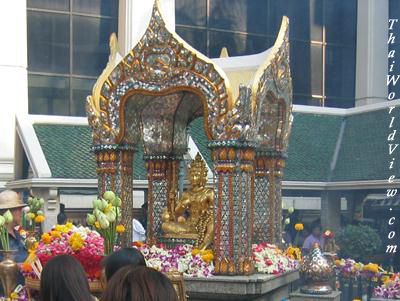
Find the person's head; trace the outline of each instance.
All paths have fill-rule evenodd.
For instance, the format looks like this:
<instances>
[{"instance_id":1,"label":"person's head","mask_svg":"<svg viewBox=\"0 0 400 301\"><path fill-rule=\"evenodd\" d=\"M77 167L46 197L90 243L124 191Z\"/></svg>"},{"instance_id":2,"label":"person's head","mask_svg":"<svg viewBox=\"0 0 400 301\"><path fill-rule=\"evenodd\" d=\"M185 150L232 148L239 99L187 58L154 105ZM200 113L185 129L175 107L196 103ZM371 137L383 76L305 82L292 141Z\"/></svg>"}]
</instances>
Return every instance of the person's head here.
<instances>
[{"instance_id":1,"label":"person's head","mask_svg":"<svg viewBox=\"0 0 400 301\"><path fill-rule=\"evenodd\" d=\"M315 237L319 237L321 234L321 226L318 224L313 224L312 227L312 233Z\"/></svg>"},{"instance_id":2,"label":"person's head","mask_svg":"<svg viewBox=\"0 0 400 301\"><path fill-rule=\"evenodd\" d=\"M59 255L48 261L46 265L45 265L41 274L40 289L41 301L90 301L92 299L87 278L82 266L75 258L69 255Z\"/></svg>"},{"instance_id":3,"label":"person's head","mask_svg":"<svg viewBox=\"0 0 400 301\"><path fill-rule=\"evenodd\" d=\"M143 255L138 249L134 248L123 248L106 257L103 263L104 272L105 272L106 279L108 282L111 278L119 269L128 265L139 266L147 266Z\"/></svg>"},{"instance_id":4,"label":"person's head","mask_svg":"<svg viewBox=\"0 0 400 301\"><path fill-rule=\"evenodd\" d=\"M138 267L128 266L119 270L110 281L102 297L102 301L178 301L178 296L170 280L162 273L150 268L142 266Z\"/></svg>"},{"instance_id":5,"label":"person's head","mask_svg":"<svg viewBox=\"0 0 400 301\"><path fill-rule=\"evenodd\" d=\"M19 195L19 194L14 191L10 190L6 190L0 193L0 214L4 214L9 209L13 216L13 226L18 225L20 225L22 220L22 208L27 206L26 205L21 199Z\"/></svg>"}]
</instances>

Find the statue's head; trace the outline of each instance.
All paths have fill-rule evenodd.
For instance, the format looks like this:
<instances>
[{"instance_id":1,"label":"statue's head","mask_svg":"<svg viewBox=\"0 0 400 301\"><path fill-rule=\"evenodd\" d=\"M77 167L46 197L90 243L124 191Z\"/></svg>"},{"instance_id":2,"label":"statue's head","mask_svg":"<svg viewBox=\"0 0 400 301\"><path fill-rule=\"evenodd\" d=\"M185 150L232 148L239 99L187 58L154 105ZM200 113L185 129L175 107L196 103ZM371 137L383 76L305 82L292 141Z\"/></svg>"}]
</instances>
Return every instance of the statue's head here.
<instances>
[{"instance_id":1,"label":"statue's head","mask_svg":"<svg viewBox=\"0 0 400 301\"><path fill-rule=\"evenodd\" d=\"M191 163L189 169L188 167L190 181L193 187L203 187L206 185L207 181L207 168L206 164L199 153L198 152L195 158Z\"/></svg>"}]
</instances>

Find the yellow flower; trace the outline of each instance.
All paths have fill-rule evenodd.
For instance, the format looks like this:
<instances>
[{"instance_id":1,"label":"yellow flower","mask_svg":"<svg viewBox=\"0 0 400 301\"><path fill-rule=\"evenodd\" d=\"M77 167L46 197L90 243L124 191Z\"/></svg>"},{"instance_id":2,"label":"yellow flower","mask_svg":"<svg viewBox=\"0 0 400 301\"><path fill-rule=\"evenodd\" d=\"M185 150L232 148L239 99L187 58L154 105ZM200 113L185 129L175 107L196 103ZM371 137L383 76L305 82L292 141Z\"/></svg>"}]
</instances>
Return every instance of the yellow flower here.
<instances>
[{"instance_id":1,"label":"yellow flower","mask_svg":"<svg viewBox=\"0 0 400 301\"><path fill-rule=\"evenodd\" d=\"M195 256L199 254L200 252L200 250L196 248L192 249L192 256Z\"/></svg>"},{"instance_id":2,"label":"yellow flower","mask_svg":"<svg viewBox=\"0 0 400 301\"><path fill-rule=\"evenodd\" d=\"M116 228L117 233L121 233L125 232L125 227L124 226L120 224L121 225L117 225Z\"/></svg>"},{"instance_id":3,"label":"yellow flower","mask_svg":"<svg viewBox=\"0 0 400 301\"><path fill-rule=\"evenodd\" d=\"M39 215L35 217L35 222L38 223L42 223L45 219L46 218L42 215Z\"/></svg>"},{"instance_id":4,"label":"yellow flower","mask_svg":"<svg viewBox=\"0 0 400 301\"><path fill-rule=\"evenodd\" d=\"M13 301L13 299L17 300L18 298L18 294L16 292L12 292L10 295L10 297Z\"/></svg>"},{"instance_id":5,"label":"yellow flower","mask_svg":"<svg viewBox=\"0 0 400 301\"><path fill-rule=\"evenodd\" d=\"M56 230L52 230L50 233L52 237L61 238L61 232Z\"/></svg>"},{"instance_id":6,"label":"yellow flower","mask_svg":"<svg viewBox=\"0 0 400 301\"><path fill-rule=\"evenodd\" d=\"M112 210L112 206L113 208L112 204L108 204L106 208L104 209L104 213L106 213Z\"/></svg>"},{"instance_id":7,"label":"yellow flower","mask_svg":"<svg viewBox=\"0 0 400 301\"><path fill-rule=\"evenodd\" d=\"M203 261L205 261L207 263L211 262L214 258L214 255L209 253L206 254L202 256Z\"/></svg>"},{"instance_id":8,"label":"yellow flower","mask_svg":"<svg viewBox=\"0 0 400 301\"><path fill-rule=\"evenodd\" d=\"M304 225L301 223L296 223L298 224L294 224L296 225L294 226L296 231L302 231L304 229Z\"/></svg>"},{"instance_id":9,"label":"yellow flower","mask_svg":"<svg viewBox=\"0 0 400 301\"><path fill-rule=\"evenodd\" d=\"M73 228L73 224L71 222L67 222L65 225L66 228L70 230Z\"/></svg>"},{"instance_id":10,"label":"yellow flower","mask_svg":"<svg viewBox=\"0 0 400 301\"><path fill-rule=\"evenodd\" d=\"M84 241L80 234L78 233L74 233L69 239L69 244L74 251L78 251L79 250L83 247L84 243Z\"/></svg>"},{"instance_id":11,"label":"yellow flower","mask_svg":"<svg viewBox=\"0 0 400 301\"><path fill-rule=\"evenodd\" d=\"M370 263L366 265L365 265L363 269L365 271L369 271L374 273L378 273L379 271L379 265L377 264Z\"/></svg>"},{"instance_id":12,"label":"yellow flower","mask_svg":"<svg viewBox=\"0 0 400 301\"><path fill-rule=\"evenodd\" d=\"M100 225L99 221L96 221L94 224L97 229L101 228L100 227Z\"/></svg>"},{"instance_id":13,"label":"yellow flower","mask_svg":"<svg viewBox=\"0 0 400 301\"><path fill-rule=\"evenodd\" d=\"M34 213L30 212L27 214L27 219L30 220L31 220L35 219L36 215Z\"/></svg>"},{"instance_id":14,"label":"yellow flower","mask_svg":"<svg viewBox=\"0 0 400 301\"><path fill-rule=\"evenodd\" d=\"M44 233L43 235L42 233L41 239L44 244L49 244L51 241L51 237L49 233Z\"/></svg>"}]
</instances>

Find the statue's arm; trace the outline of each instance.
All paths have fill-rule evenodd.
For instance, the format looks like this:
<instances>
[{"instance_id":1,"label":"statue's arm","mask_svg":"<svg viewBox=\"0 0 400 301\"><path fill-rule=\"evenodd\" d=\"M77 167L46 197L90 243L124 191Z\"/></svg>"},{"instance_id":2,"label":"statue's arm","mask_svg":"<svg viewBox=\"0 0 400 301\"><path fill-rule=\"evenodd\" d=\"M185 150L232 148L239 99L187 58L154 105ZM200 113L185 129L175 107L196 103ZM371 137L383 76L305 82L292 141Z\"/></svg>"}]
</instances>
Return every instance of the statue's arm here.
<instances>
[{"instance_id":1,"label":"statue's arm","mask_svg":"<svg viewBox=\"0 0 400 301\"><path fill-rule=\"evenodd\" d=\"M177 203L177 205L175 209L175 213L178 215L181 215L188 206L190 202L190 198L189 197L185 192L182 197Z\"/></svg>"}]
</instances>

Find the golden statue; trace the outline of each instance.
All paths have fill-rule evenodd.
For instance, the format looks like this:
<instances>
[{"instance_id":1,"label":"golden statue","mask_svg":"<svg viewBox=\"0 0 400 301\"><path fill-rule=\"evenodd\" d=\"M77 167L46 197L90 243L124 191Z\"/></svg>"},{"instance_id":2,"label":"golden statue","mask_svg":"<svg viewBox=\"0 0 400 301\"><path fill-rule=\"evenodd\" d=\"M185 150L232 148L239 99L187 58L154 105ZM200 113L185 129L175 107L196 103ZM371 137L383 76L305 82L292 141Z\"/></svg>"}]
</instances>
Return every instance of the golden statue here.
<instances>
[{"instance_id":1,"label":"golden statue","mask_svg":"<svg viewBox=\"0 0 400 301\"><path fill-rule=\"evenodd\" d=\"M184 238L195 239L197 247L203 250L210 246L213 240L214 230L214 218L213 214L214 194L213 190L205 187L207 180L207 168L199 153L198 153L188 169L191 188L183 193L182 197L176 202L175 208L165 208L162 217L162 229L165 233L164 237L175 238ZM175 204L176 191L172 190L169 196L169 204Z\"/></svg>"}]
</instances>

